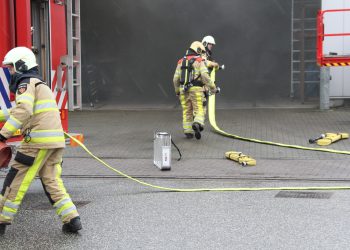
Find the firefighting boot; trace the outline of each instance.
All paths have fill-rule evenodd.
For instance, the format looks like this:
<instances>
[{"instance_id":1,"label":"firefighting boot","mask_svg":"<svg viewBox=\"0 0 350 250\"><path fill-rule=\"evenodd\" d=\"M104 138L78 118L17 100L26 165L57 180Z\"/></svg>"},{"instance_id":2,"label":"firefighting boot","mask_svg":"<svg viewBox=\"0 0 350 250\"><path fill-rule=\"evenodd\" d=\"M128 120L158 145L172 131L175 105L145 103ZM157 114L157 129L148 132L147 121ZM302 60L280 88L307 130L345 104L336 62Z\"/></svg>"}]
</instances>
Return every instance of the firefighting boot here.
<instances>
[{"instance_id":1,"label":"firefighting boot","mask_svg":"<svg viewBox=\"0 0 350 250\"><path fill-rule=\"evenodd\" d=\"M82 229L82 225L79 216L76 217L70 220L70 222L63 224L62 229L63 232L68 233L77 233L78 231Z\"/></svg>"},{"instance_id":2,"label":"firefighting boot","mask_svg":"<svg viewBox=\"0 0 350 250\"><path fill-rule=\"evenodd\" d=\"M194 122L192 126L192 128L195 132L195 137L197 140L201 139L201 133L199 132L203 131L203 127L199 124L200 123Z\"/></svg>"},{"instance_id":3,"label":"firefighting boot","mask_svg":"<svg viewBox=\"0 0 350 250\"><path fill-rule=\"evenodd\" d=\"M191 133L185 133L186 138L189 139L191 139L195 136Z\"/></svg>"},{"instance_id":4,"label":"firefighting boot","mask_svg":"<svg viewBox=\"0 0 350 250\"><path fill-rule=\"evenodd\" d=\"M11 224L7 223L0 223L0 236L4 235L6 230L6 226Z\"/></svg>"}]
</instances>

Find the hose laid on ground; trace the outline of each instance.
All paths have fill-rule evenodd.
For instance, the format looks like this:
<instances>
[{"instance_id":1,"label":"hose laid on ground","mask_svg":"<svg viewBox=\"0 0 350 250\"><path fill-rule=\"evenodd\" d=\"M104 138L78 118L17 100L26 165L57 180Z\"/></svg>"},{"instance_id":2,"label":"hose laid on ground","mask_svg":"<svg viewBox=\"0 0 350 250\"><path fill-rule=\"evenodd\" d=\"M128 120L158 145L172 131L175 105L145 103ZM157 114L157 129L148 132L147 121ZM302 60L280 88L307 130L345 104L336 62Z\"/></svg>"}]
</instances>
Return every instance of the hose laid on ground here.
<instances>
[{"instance_id":1,"label":"hose laid on ground","mask_svg":"<svg viewBox=\"0 0 350 250\"><path fill-rule=\"evenodd\" d=\"M342 139L347 139L349 138L349 134L347 133L325 133L323 138L318 139L316 142L318 145L323 146L327 146Z\"/></svg>"},{"instance_id":2,"label":"hose laid on ground","mask_svg":"<svg viewBox=\"0 0 350 250\"><path fill-rule=\"evenodd\" d=\"M109 169L119 174L120 175L138 183L142 185L161 190L165 191L184 192L194 192L217 191L263 191L286 190L342 190L349 190L350 186L345 186L315 187L265 187L257 188L259 187L247 188L193 188L189 189L181 188L173 188L160 186L151 184L130 176L126 174L119 170L112 167L96 156L82 143L78 140L67 133L64 134L76 143L86 151L89 155Z\"/></svg>"},{"instance_id":3,"label":"hose laid on ground","mask_svg":"<svg viewBox=\"0 0 350 250\"><path fill-rule=\"evenodd\" d=\"M258 139L244 137L228 133L222 130L218 127L216 123L215 112L215 95L210 95L209 98L208 113L210 125L211 125L215 132L224 136L232 138L256 143L265 144L282 147L314 151L318 151L331 153L342 154L350 155L350 151L344 151L331 149L319 148L308 147L296 145L285 144L276 142L260 140Z\"/></svg>"}]
</instances>

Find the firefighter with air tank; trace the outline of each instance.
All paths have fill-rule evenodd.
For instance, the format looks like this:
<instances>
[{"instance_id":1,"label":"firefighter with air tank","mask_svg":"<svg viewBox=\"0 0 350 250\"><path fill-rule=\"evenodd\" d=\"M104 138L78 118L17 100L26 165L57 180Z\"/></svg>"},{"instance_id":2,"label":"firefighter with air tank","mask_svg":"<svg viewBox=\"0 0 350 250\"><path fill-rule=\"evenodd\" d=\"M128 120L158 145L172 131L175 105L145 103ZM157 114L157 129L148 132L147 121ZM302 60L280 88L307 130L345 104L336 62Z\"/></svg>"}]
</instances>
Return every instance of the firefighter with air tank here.
<instances>
[{"instance_id":1,"label":"firefighter with air tank","mask_svg":"<svg viewBox=\"0 0 350 250\"><path fill-rule=\"evenodd\" d=\"M204 128L205 113L203 105L204 98L203 91L204 91L203 86L206 86L213 94L218 92L215 83L211 80L205 60L204 56L205 52L205 48L201 42L195 40L186 52L185 56L179 60L174 74L173 81L176 95L179 97L182 108L183 122L183 130L186 137L190 139L194 137L197 139L201 139L201 133Z\"/></svg>"},{"instance_id":2,"label":"firefighter with air tank","mask_svg":"<svg viewBox=\"0 0 350 250\"><path fill-rule=\"evenodd\" d=\"M62 180L60 176L62 170L61 166L63 153L65 146L65 140L59 112L56 101L50 88L41 78L39 74L35 56L31 50L25 47L16 47L8 52L5 57L3 62L3 66L9 69L11 76L10 91L16 95L16 106L9 111L5 110L1 110L0 115L6 122L0 132L0 141L4 142L11 137L19 129L21 130L23 137L21 144L17 150L14 160L10 163L11 167L4 181L0 197L0 235L5 233L6 226L11 224L31 183L37 175L39 175L45 191L57 214L63 223L62 231L67 232L76 232L82 228L79 215L75 206L65 188Z\"/></svg>"}]
</instances>

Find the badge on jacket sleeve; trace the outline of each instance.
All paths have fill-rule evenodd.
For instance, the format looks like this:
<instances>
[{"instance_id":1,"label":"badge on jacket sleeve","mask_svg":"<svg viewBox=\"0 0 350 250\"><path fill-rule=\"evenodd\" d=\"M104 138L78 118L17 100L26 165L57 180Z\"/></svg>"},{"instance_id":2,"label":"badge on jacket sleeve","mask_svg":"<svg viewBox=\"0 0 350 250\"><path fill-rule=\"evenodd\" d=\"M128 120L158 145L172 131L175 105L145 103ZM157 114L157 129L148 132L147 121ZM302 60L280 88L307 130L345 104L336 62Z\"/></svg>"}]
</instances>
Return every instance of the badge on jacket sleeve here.
<instances>
[{"instance_id":1,"label":"badge on jacket sleeve","mask_svg":"<svg viewBox=\"0 0 350 250\"><path fill-rule=\"evenodd\" d=\"M19 95L24 93L25 91L26 93L27 87L27 83L21 83L18 87L17 91L17 95L18 93Z\"/></svg>"}]
</instances>

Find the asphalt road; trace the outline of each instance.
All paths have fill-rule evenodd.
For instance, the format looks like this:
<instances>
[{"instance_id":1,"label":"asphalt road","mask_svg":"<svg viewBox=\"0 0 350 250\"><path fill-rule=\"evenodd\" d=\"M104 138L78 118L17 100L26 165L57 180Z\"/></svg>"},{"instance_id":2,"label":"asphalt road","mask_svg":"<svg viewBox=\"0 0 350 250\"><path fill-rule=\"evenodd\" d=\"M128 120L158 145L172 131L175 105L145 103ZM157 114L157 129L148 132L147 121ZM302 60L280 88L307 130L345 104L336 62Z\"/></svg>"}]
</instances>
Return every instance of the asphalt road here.
<instances>
[{"instance_id":1,"label":"asphalt road","mask_svg":"<svg viewBox=\"0 0 350 250\"><path fill-rule=\"evenodd\" d=\"M337 249L347 249L350 242L348 226L350 222L349 214L350 191L329 191L289 192L285 191L235 192L210 192L184 193L160 191L142 186L129 180L117 178L83 178L77 179L65 178L65 184L73 199L77 203L83 224L83 230L77 235L68 235L61 232L60 222L43 193L40 182L35 180L25 199L13 225L9 226L5 236L0 239L1 249L166 249ZM208 180L171 180L147 179L145 180L158 185L183 188L204 187L263 187L296 186L345 186L344 182L303 182Z\"/></svg>"}]
</instances>

